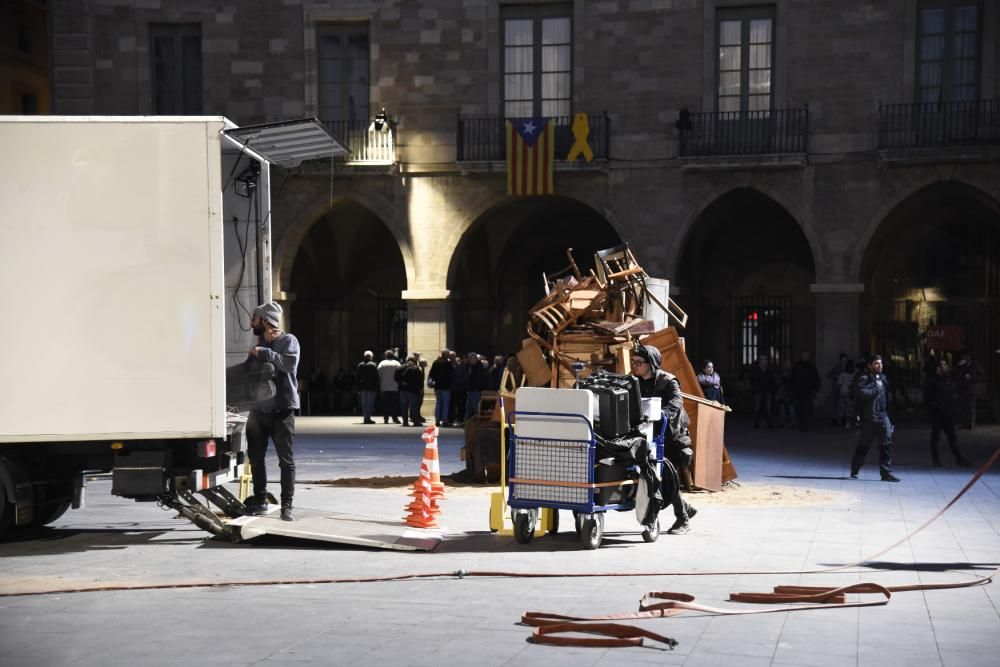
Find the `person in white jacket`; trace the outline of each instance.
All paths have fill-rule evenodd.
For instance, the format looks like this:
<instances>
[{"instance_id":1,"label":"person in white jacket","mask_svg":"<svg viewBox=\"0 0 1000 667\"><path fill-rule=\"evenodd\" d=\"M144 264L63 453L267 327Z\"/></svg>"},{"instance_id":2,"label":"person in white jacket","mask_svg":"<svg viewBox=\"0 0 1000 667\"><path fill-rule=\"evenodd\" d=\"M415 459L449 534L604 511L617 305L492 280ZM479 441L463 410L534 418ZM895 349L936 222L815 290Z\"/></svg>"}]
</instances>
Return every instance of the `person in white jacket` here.
<instances>
[{"instance_id":1,"label":"person in white jacket","mask_svg":"<svg viewBox=\"0 0 1000 667\"><path fill-rule=\"evenodd\" d=\"M399 424L400 407L398 389L398 384L394 377L396 371L401 365L397 359L394 351L390 349L385 351L383 360L378 364L377 369L379 377L381 400L381 407L384 423L388 425L390 417L395 424Z\"/></svg>"}]
</instances>

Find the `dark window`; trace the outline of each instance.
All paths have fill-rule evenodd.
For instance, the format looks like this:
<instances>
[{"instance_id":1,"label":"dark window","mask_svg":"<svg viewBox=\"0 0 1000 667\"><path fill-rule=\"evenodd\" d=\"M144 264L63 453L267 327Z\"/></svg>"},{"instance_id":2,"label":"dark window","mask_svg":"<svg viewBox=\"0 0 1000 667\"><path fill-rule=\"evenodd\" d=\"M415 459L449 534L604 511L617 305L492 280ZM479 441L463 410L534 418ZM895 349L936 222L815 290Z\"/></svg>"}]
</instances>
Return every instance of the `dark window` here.
<instances>
[{"instance_id":1,"label":"dark window","mask_svg":"<svg viewBox=\"0 0 1000 667\"><path fill-rule=\"evenodd\" d=\"M510 118L535 116L556 117L568 117L571 112L572 82L572 37L571 8L566 5L541 5L537 6L509 6L503 8L503 70L504 116Z\"/></svg>"},{"instance_id":2,"label":"dark window","mask_svg":"<svg viewBox=\"0 0 1000 667\"><path fill-rule=\"evenodd\" d=\"M951 101L971 101L979 98L979 78L981 19L980 3L976 0L921 0L917 24L917 87L916 102L921 103L931 103Z\"/></svg>"},{"instance_id":3,"label":"dark window","mask_svg":"<svg viewBox=\"0 0 1000 667\"><path fill-rule=\"evenodd\" d=\"M150 26L151 36L151 48L153 103L154 113L164 115L197 115L203 113L201 27L197 24L154 24Z\"/></svg>"},{"instance_id":4,"label":"dark window","mask_svg":"<svg viewBox=\"0 0 1000 667\"><path fill-rule=\"evenodd\" d=\"M717 112L770 111L773 107L774 9L769 7L720 10L717 15L716 35L718 50L716 74L717 82Z\"/></svg>"},{"instance_id":5,"label":"dark window","mask_svg":"<svg viewBox=\"0 0 1000 667\"><path fill-rule=\"evenodd\" d=\"M367 24L328 24L318 27L318 93L320 119L326 122L370 121L369 96L369 37Z\"/></svg>"}]
</instances>

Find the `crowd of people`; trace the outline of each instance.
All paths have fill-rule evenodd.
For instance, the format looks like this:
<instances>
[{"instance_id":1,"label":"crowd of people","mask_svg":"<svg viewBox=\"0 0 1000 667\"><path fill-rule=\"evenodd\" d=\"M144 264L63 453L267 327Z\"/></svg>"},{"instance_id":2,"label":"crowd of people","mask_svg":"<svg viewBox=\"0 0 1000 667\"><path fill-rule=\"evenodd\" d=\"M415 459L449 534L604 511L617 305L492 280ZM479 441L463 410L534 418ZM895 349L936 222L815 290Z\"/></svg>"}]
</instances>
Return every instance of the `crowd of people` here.
<instances>
[{"instance_id":1,"label":"crowd of people","mask_svg":"<svg viewBox=\"0 0 1000 667\"><path fill-rule=\"evenodd\" d=\"M889 416L891 386L880 355L862 355L855 361L843 353L825 375L829 383L829 410L832 426L853 430L858 439L851 463L851 476L857 478L873 439L878 443L880 476L883 481L899 482L892 469L892 436L894 428ZM946 355L937 355L927 352L923 383L923 406L931 426L930 439L931 464L937 467L944 466L938 445L943 434L956 464L962 466L971 465L958 447L957 427L975 428L978 398L985 394L985 374L968 353L956 355L958 362L953 366ZM762 421L768 428L792 427L808 431L814 415L815 400L822 386L820 375L808 352L804 352L794 364L786 358L775 371L766 355L760 356L749 371L748 381L752 402L753 428L759 429ZM721 380L711 361L705 361L697 378L706 398L725 403Z\"/></svg>"},{"instance_id":2,"label":"crowd of people","mask_svg":"<svg viewBox=\"0 0 1000 667\"><path fill-rule=\"evenodd\" d=\"M250 514L267 513L265 453L270 440L276 446L281 476L281 519L294 521L292 506L296 470L292 450L295 412L301 408L300 393L311 408L313 392L324 396L323 407L361 412L364 424L377 424L375 417L404 426L421 426L426 422L421 410L427 388L435 392L435 426L457 426L478 413L482 391L499 390L507 360L499 354L490 361L476 352L461 354L445 348L431 364L416 351L399 360L396 349L386 350L376 364L374 351L366 350L353 373L342 368L329 384L321 370L316 368L305 383L298 375L299 343L294 336L279 329L282 308L272 301L255 308L251 324L258 341L249 351L248 363L261 359L275 366L276 396L250 410L247 426L248 454L254 470L254 491L244 504ZM832 425L857 429L857 443L850 462L850 476L857 479L873 440L878 443L878 466L882 481L899 482L892 468L892 438L894 427L889 416L890 385L879 354L855 362L842 353L828 373ZM930 447L932 465L943 466L938 444L943 433L957 466L971 465L958 447L956 420L962 420L969 429L975 426L976 399L984 392L985 376L968 354L962 354L953 369L947 356L927 355L924 384L924 405L931 424ZM807 432L822 379L807 351L793 364L786 360L776 372L766 355L760 355L748 374L753 408L753 428L792 426ZM639 379L641 395L660 397L670 436L665 452L676 483L664 486L664 502L673 506L675 521L668 533L686 533L696 510L681 497L678 476L691 464L691 442L677 378L659 368L661 359L657 348L637 345L633 353L630 372ZM711 360L704 360L696 377L706 399L726 404L721 378Z\"/></svg>"},{"instance_id":3,"label":"crowd of people","mask_svg":"<svg viewBox=\"0 0 1000 667\"><path fill-rule=\"evenodd\" d=\"M360 414L365 424L374 424L380 415L384 424L393 423L405 426L420 426L427 420L422 412L426 391L433 390L435 399L434 424L441 427L461 426L465 419L478 413L481 394L485 391L496 391L500 386L507 358L501 354L490 357L473 352L462 354L445 348L430 364L418 351L401 356L396 349L388 349L376 361L374 351L365 351L359 364L352 370L340 369L330 383L321 369L315 369L306 382L300 384L305 410L312 414Z\"/></svg>"}]
</instances>

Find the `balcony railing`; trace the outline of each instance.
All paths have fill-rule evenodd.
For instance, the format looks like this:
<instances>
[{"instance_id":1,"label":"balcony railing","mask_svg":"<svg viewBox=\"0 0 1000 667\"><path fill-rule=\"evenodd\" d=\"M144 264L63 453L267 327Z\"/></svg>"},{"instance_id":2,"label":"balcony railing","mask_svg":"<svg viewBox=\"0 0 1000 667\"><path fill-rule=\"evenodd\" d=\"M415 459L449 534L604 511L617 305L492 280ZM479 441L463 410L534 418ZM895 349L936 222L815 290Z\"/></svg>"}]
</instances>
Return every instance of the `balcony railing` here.
<instances>
[{"instance_id":1,"label":"balcony railing","mask_svg":"<svg viewBox=\"0 0 1000 667\"><path fill-rule=\"evenodd\" d=\"M990 99L973 101L879 105L879 132L878 143L880 149L938 148L1000 144L1000 100Z\"/></svg>"},{"instance_id":2,"label":"balcony railing","mask_svg":"<svg viewBox=\"0 0 1000 667\"><path fill-rule=\"evenodd\" d=\"M353 164L391 164L395 162L394 138L394 129L390 124L385 132L370 130L370 121L324 121L324 124L333 136L352 152L343 158L346 163Z\"/></svg>"},{"instance_id":3,"label":"balcony railing","mask_svg":"<svg viewBox=\"0 0 1000 667\"><path fill-rule=\"evenodd\" d=\"M459 117L457 132L457 161L502 161L506 159L506 119L502 117ZM589 131L587 142L594 154L594 159L607 159L609 152L609 139L610 123L607 115L588 115ZM563 162L576 141L571 130L573 117L554 117L555 129L554 160Z\"/></svg>"},{"instance_id":4,"label":"balcony railing","mask_svg":"<svg viewBox=\"0 0 1000 667\"><path fill-rule=\"evenodd\" d=\"M679 155L684 156L720 156L806 153L809 121L809 113L807 108L756 111L693 113L689 114L690 128L679 128Z\"/></svg>"}]
</instances>

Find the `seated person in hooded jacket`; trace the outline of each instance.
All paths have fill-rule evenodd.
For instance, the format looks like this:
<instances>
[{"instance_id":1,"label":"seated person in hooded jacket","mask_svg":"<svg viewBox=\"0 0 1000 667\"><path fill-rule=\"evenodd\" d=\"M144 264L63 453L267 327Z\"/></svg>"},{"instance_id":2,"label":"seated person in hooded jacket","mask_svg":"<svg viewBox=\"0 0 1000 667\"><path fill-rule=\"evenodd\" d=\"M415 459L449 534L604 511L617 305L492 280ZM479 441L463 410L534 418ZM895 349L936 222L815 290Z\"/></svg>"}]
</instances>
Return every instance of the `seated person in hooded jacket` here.
<instances>
[{"instance_id":1,"label":"seated person in hooded jacket","mask_svg":"<svg viewBox=\"0 0 1000 667\"><path fill-rule=\"evenodd\" d=\"M689 531L689 521L696 513L695 508L683 500L680 491L680 476L690 463L692 455L690 436L688 432L689 419L684 409L679 382L676 377L660 368L662 355L655 346L646 345L633 348L631 356L631 373L639 379L641 397L660 397L663 416L669 421L665 435L664 454L678 473L670 488L666 488L667 475L664 480L664 498L674 506L675 521L667 534L683 534ZM655 427L657 434L662 423L656 422Z\"/></svg>"}]
</instances>

